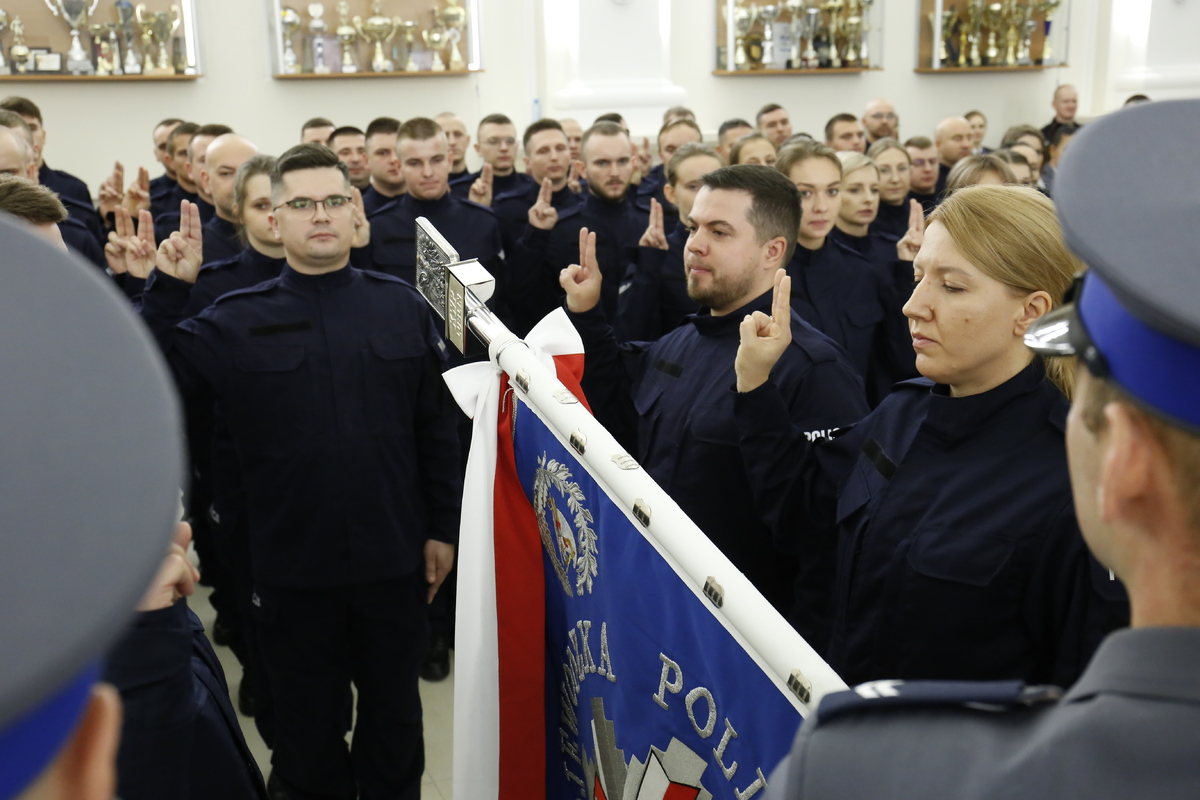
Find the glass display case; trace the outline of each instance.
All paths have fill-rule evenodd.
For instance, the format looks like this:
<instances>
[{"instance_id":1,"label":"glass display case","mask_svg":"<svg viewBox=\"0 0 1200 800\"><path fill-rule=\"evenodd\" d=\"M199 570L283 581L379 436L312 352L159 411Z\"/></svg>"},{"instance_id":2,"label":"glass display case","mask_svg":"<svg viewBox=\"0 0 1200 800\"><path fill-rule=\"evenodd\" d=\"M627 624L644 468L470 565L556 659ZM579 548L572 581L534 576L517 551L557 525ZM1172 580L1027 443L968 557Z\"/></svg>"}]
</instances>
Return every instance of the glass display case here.
<instances>
[{"instance_id":1,"label":"glass display case","mask_svg":"<svg viewBox=\"0 0 1200 800\"><path fill-rule=\"evenodd\" d=\"M278 0L269 0L274 76L279 79L384 77L458 75L481 71L479 17L479 0L376 0L345 0L294 5Z\"/></svg>"},{"instance_id":2,"label":"glass display case","mask_svg":"<svg viewBox=\"0 0 1200 800\"><path fill-rule=\"evenodd\" d=\"M1069 2L1062 0L922 0L918 18L919 38L917 72L927 73L1034 70L1066 65L1069 36Z\"/></svg>"},{"instance_id":3,"label":"glass display case","mask_svg":"<svg viewBox=\"0 0 1200 800\"><path fill-rule=\"evenodd\" d=\"M147 0L135 4L124 0L0 0L0 80L68 80L111 81L194 80L202 75L194 0Z\"/></svg>"},{"instance_id":4,"label":"glass display case","mask_svg":"<svg viewBox=\"0 0 1200 800\"><path fill-rule=\"evenodd\" d=\"M787 0L763 4L742 0L717 0L717 46L715 74L724 76L778 74L806 75L853 72L882 68L882 14L875 0Z\"/></svg>"}]
</instances>

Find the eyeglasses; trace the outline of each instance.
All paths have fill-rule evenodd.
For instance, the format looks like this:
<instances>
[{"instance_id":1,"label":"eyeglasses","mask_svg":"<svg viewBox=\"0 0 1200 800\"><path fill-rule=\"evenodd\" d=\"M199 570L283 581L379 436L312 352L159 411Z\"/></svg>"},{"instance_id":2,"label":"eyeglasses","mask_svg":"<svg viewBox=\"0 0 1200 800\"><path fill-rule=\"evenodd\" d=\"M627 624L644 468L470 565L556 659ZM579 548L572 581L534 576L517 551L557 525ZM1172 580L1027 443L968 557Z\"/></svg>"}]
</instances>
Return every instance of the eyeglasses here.
<instances>
[{"instance_id":1,"label":"eyeglasses","mask_svg":"<svg viewBox=\"0 0 1200 800\"><path fill-rule=\"evenodd\" d=\"M504 145L511 147L515 146L517 140L513 137L500 138L498 137L493 137L484 141L484 144L491 147L497 147Z\"/></svg>"},{"instance_id":2,"label":"eyeglasses","mask_svg":"<svg viewBox=\"0 0 1200 800\"><path fill-rule=\"evenodd\" d=\"M323 207L326 214L330 216L339 216L349 212L353 207L352 198L344 195L331 195L321 200L304 197L297 198L287 201L280 206L276 206L273 210L277 210L281 207L285 206L303 216L315 216L317 206Z\"/></svg>"},{"instance_id":3,"label":"eyeglasses","mask_svg":"<svg viewBox=\"0 0 1200 800\"><path fill-rule=\"evenodd\" d=\"M870 115L871 119L879 120L884 119L893 120L897 118L897 115L894 113L886 113L878 112Z\"/></svg>"}]
</instances>

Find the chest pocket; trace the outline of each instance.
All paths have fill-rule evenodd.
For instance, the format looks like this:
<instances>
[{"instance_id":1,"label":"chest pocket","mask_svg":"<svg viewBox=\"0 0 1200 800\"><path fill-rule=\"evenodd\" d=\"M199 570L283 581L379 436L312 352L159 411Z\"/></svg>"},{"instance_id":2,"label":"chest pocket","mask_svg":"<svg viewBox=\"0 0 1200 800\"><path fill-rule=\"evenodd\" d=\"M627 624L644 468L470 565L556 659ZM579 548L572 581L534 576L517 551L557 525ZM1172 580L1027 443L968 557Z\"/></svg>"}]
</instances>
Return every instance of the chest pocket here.
<instances>
[{"instance_id":1,"label":"chest pocket","mask_svg":"<svg viewBox=\"0 0 1200 800\"><path fill-rule=\"evenodd\" d=\"M733 409L723 404L709 404L694 409L690 418L690 434L698 441L710 445L732 448L739 447L739 434L733 418Z\"/></svg>"},{"instance_id":2,"label":"chest pocket","mask_svg":"<svg viewBox=\"0 0 1200 800\"><path fill-rule=\"evenodd\" d=\"M989 586L1012 557L1016 544L1015 539L998 534L983 534L930 527L918 531L908 554L908 566L923 576L979 587Z\"/></svg>"},{"instance_id":3,"label":"chest pocket","mask_svg":"<svg viewBox=\"0 0 1200 800\"><path fill-rule=\"evenodd\" d=\"M256 449L275 453L293 450L314 428L313 378L306 348L302 345L247 345L234 350L235 379L238 385L234 389L234 396L225 409L240 438L254 445Z\"/></svg>"},{"instance_id":4,"label":"chest pocket","mask_svg":"<svg viewBox=\"0 0 1200 800\"><path fill-rule=\"evenodd\" d=\"M423 360L428 346L419 334L414 332L378 334L370 338L368 347L364 353L363 370L365 389L366 420L369 430L375 433L388 433L411 432L423 375Z\"/></svg>"}]
</instances>

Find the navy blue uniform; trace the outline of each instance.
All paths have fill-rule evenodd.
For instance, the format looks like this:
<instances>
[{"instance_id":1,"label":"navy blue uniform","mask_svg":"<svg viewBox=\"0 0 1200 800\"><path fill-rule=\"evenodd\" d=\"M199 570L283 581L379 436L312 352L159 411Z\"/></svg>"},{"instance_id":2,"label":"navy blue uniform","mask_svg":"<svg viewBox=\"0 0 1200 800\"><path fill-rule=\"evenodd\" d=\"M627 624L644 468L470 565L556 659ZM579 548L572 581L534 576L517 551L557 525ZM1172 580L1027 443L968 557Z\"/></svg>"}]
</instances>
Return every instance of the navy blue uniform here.
<instances>
[{"instance_id":1,"label":"navy blue uniform","mask_svg":"<svg viewBox=\"0 0 1200 800\"><path fill-rule=\"evenodd\" d=\"M212 220L216 215L215 207L203 199L197 194L188 192L178 185L168 200L166 210L154 220L156 242L160 242L169 237L171 233L180 230L180 210L181 202L185 199L198 206L202 225L206 224Z\"/></svg>"},{"instance_id":2,"label":"navy blue uniform","mask_svg":"<svg viewBox=\"0 0 1200 800\"><path fill-rule=\"evenodd\" d=\"M92 231L76 218L70 216L58 225L65 244L72 250L103 270L107 270L107 262L102 246L98 244Z\"/></svg>"},{"instance_id":3,"label":"navy blue uniform","mask_svg":"<svg viewBox=\"0 0 1200 800\"><path fill-rule=\"evenodd\" d=\"M915 191L910 191L905 202L916 199L921 205L926 216L938 205L940 195L939 190L935 190L935 192L930 194L922 194Z\"/></svg>"},{"instance_id":4,"label":"navy blue uniform","mask_svg":"<svg viewBox=\"0 0 1200 800\"><path fill-rule=\"evenodd\" d=\"M755 495L746 463L755 457L749 453L739 454L738 432L733 421L734 358L740 342L738 326L745 315L759 309L769 314L773 293L768 292L739 310L717 318L704 310L655 343L619 344L600 307L583 314L569 314L584 341L586 362L582 386L598 419L621 441L647 471L780 612L786 615L811 644L821 647L828 633L828 599L833 560L833 539L829 522L822 529L811 528L802 554L790 543L772 537L771 527L751 512ZM860 420L867 412L860 378L834 344L793 315L793 341L771 374L785 389L786 418L813 435Z\"/></svg>"},{"instance_id":5,"label":"navy blue uniform","mask_svg":"<svg viewBox=\"0 0 1200 800\"><path fill-rule=\"evenodd\" d=\"M554 228L549 231L531 228L526 232L520 257L514 257L512 268L514 293L527 306L526 313L532 319L540 319L560 304L564 295L559 284L559 275L562 269L579 261L579 232L584 227L596 234L597 263L606 278L603 282L601 304L607 319L618 320L618 298L620 285L631 263L635 260L638 244L649 223L649 206L634 205L632 188L621 201L614 202L602 199L590 192L584 193L584 201L561 214Z\"/></svg>"},{"instance_id":6,"label":"navy blue uniform","mask_svg":"<svg viewBox=\"0 0 1200 800\"><path fill-rule=\"evenodd\" d=\"M70 219L84 228L96 243L101 252L107 241L107 230L103 221L94 207L88 187L82 180L64 171L54 170L43 164L38 170L38 181L58 195L68 212ZM107 266L102 254L98 261L94 256L95 249L90 247L85 248L75 247L86 257L102 268Z\"/></svg>"},{"instance_id":7,"label":"navy blue uniform","mask_svg":"<svg viewBox=\"0 0 1200 800\"><path fill-rule=\"evenodd\" d=\"M886 396L894 382L911 377L914 360L906 319L900 309L908 298L895 283L902 279L905 290L911 291L913 269L895 270L890 286L885 274L856 252L829 236L820 250L812 251L798 245L786 271L792 278L791 304L800 317L842 346L865 383L869 402L873 408Z\"/></svg>"},{"instance_id":8,"label":"navy blue uniform","mask_svg":"<svg viewBox=\"0 0 1200 800\"><path fill-rule=\"evenodd\" d=\"M286 267L277 279L224 296L199 316L181 324L169 344L168 358L185 398L211 399L236 448L243 483L255 586L256 626L274 698L276 721L273 780L299 793L353 797L356 783L363 796L416 796L424 763L417 676L428 636L423 601L423 547L428 538L453 543L457 537L461 473L456 427L458 411L440 377L446 354L428 306L412 286L392 277L347 267L322 275L304 275ZM352 764L345 747L345 693L352 680L361 690Z\"/></svg>"},{"instance_id":9,"label":"navy blue uniform","mask_svg":"<svg viewBox=\"0 0 1200 800\"><path fill-rule=\"evenodd\" d=\"M121 741L117 761L119 795L127 800L226 798L230 800L267 800L261 773L247 745L230 700L224 672L198 618L189 609L184 599L167 608L138 613L130 628L105 661L104 679L120 690L123 707Z\"/></svg>"},{"instance_id":10,"label":"navy blue uniform","mask_svg":"<svg viewBox=\"0 0 1200 800\"><path fill-rule=\"evenodd\" d=\"M165 174L153 179L149 182L150 208L152 216L156 217L169 210L167 203L175 191L178 185L177 181Z\"/></svg>"},{"instance_id":11,"label":"navy blue uniform","mask_svg":"<svg viewBox=\"0 0 1200 800\"><path fill-rule=\"evenodd\" d=\"M649 207L651 198L656 199L663 209L664 230L671 231L680 223L679 211L677 207L666 199L663 188L666 182L665 169L664 165L660 164L651 169L637 186L638 205Z\"/></svg>"},{"instance_id":12,"label":"navy blue uniform","mask_svg":"<svg viewBox=\"0 0 1200 800\"><path fill-rule=\"evenodd\" d=\"M493 175L493 199L500 195L510 193L536 183L531 177L524 173L515 170L508 175L504 176ZM464 200L469 199L470 190L476 180L481 176L481 172L472 173L466 172L459 176L450 178L450 191L454 196Z\"/></svg>"},{"instance_id":13,"label":"navy blue uniform","mask_svg":"<svg viewBox=\"0 0 1200 800\"><path fill-rule=\"evenodd\" d=\"M872 232L880 232L889 234L896 237L897 241L907 234L910 210L909 204L910 193L900 205L893 205L881 200L875 221L871 223L870 228Z\"/></svg>"},{"instance_id":14,"label":"navy blue uniform","mask_svg":"<svg viewBox=\"0 0 1200 800\"><path fill-rule=\"evenodd\" d=\"M238 235L238 226L218 216L214 215L202 228L203 250L203 263L206 264L230 259L238 255L245 247Z\"/></svg>"},{"instance_id":15,"label":"navy blue uniform","mask_svg":"<svg viewBox=\"0 0 1200 800\"><path fill-rule=\"evenodd\" d=\"M386 196L381 193L372 185L362 192L362 195L365 213L369 215L373 213L383 206L393 201L395 198Z\"/></svg>"},{"instance_id":16,"label":"navy blue uniform","mask_svg":"<svg viewBox=\"0 0 1200 800\"><path fill-rule=\"evenodd\" d=\"M843 436L810 446L800 430L789 424L783 398L770 382L737 398L735 415L759 508L779 531L803 532L815 525L837 524L838 544L834 626L827 662L850 684L879 678L981 680L1011 679L1068 686L1078 677L1104 634L1128 620L1123 588L1089 555L1075 522L1063 437L1068 401L1047 378L1039 360L997 388L969 397L951 398L946 387L921 379L901 383L873 413Z\"/></svg>"},{"instance_id":17,"label":"navy blue uniform","mask_svg":"<svg viewBox=\"0 0 1200 800\"><path fill-rule=\"evenodd\" d=\"M533 181L529 181L508 192L494 195L491 207L500 223L505 255L509 256L516 251L517 243L524 234L528 225L528 212L538 201L538 196L541 188L539 184ZM583 196L565 187L551 193L551 205L560 213L583 202Z\"/></svg>"},{"instance_id":18,"label":"navy blue uniform","mask_svg":"<svg viewBox=\"0 0 1200 800\"><path fill-rule=\"evenodd\" d=\"M623 340L632 341L654 341L683 324L686 317L699 311L699 305L688 297L683 253L690 232L684 225L677 225L667 237L669 248L665 250L647 247L638 247L633 269L627 277L619 295L617 336Z\"/></svg>"}]
</instances>

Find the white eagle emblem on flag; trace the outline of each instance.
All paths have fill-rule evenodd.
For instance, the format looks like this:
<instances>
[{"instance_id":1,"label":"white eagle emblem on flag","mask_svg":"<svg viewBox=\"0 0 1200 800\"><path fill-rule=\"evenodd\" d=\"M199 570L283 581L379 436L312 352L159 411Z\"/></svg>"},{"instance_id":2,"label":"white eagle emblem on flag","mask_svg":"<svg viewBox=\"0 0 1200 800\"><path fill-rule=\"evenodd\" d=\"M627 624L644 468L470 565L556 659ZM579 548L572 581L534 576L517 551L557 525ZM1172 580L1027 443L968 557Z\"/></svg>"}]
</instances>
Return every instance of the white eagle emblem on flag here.
<instances>
[{"instance_id":1,"label":"white eagle emblem on flag","mask_svg":"<svg viewBox=\"0 0 1200 800\"><path fill-rule=\"evenodd\" d=\"M534 480L534 496L533 501L543 546L568 597L591 593L594 579L598 573L597 534L591 526L594 520L591 513L584 505L586 499L578 483L571 480L572 475L566 464L550 459L546 452L539 458Z\"/></svg>"}]
</instances>

